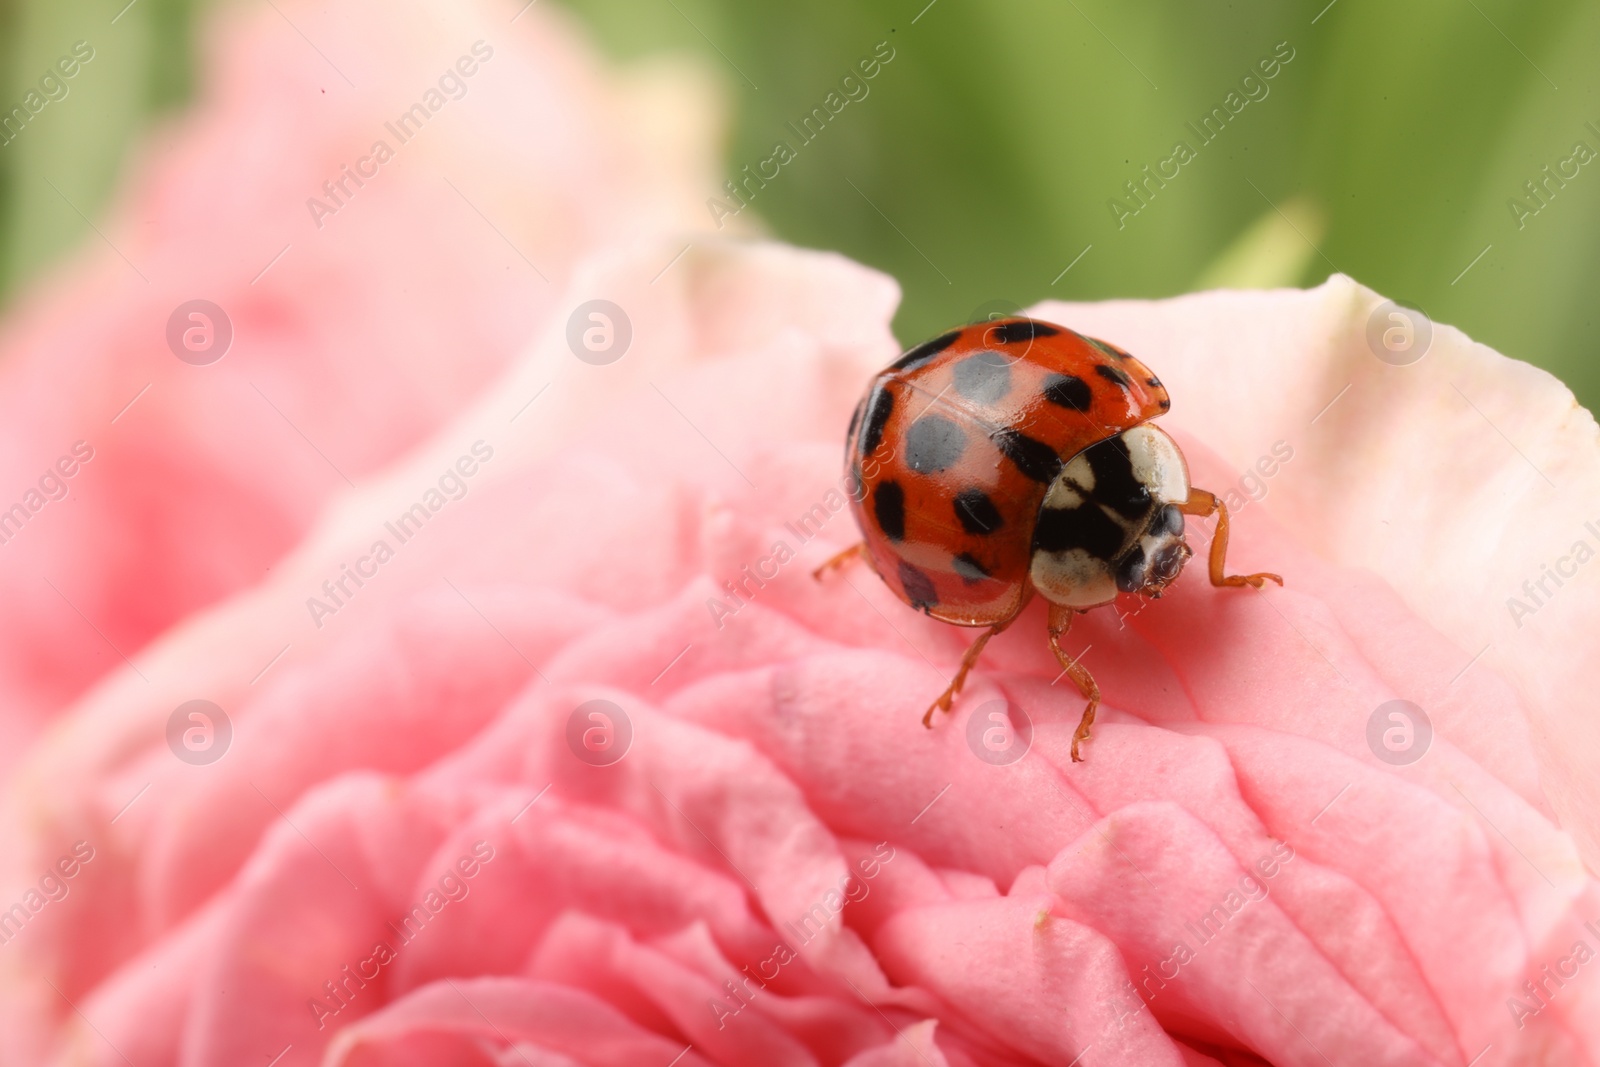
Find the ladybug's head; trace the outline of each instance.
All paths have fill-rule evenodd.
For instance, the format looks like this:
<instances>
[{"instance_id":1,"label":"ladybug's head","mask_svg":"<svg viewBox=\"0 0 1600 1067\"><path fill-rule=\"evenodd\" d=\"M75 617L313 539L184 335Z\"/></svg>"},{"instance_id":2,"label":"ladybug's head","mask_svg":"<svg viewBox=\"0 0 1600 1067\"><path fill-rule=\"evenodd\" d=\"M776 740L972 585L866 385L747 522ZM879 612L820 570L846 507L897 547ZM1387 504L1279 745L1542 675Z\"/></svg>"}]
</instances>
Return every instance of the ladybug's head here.
<instances>
[{"instance_id":1,"label":"ladybug's head","mask_svg":"<svg viewBox=\"0 0 1600 1067\"><path fill-rule=\"evenodd\" d=\"M1119 591L1159 598L1170 583L1176 579L1192 552L1184 539L1184 516L1172 503L1158 503L1152 510L1144 531L1118 560L1116 566L1116 580Z\"/></svg>"},{"instance_id":2,"label":"ladybug's head","mask_svg":"<svg viewBox=\"0 0 1600 1067\"><path fill-rule=\"evenodd\" d=\"M1185 520L1178 506L1189 497L1190 488L1186 463L1176 442L1153 424L1143 424L1120 435L1128 456L1129 475L1140 491L1131 495L1144 507L1130 510L1129 542L1116 561L1116 585L1121 592L1157 597L1175 580L1192 553L1184 538Z\"/></svg>"},{"instance_id":3,"label":"ladybug's head","mask_svg":"<svg viewBox=\"0 0 1600 1067\"><path fill-rule=\"evenodd\" d=\"M1175 441L1147 422L1094 444L1066 462L1047 491L1035 525L1030 577L1035 589L1052 602L1081 609L1112 602L1120 592L1160 597L1192 554L1184 539L1184 517L1178 506L1190 497L1186 463Z\"/></svg>"}]
</instances>

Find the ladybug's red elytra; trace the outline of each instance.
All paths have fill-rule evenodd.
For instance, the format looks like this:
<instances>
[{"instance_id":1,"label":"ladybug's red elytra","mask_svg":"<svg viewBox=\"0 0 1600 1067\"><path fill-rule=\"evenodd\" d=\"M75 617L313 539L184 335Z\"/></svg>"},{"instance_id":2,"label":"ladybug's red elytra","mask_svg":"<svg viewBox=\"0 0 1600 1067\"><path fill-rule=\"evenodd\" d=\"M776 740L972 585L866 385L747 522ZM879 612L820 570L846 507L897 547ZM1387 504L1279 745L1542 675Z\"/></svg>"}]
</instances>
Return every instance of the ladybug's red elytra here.
<instances>
[{"instance_id":1,"label":"ladybug's red elytra","mask_svg":"<svg viewBox=\"0 0 1600 1067\"><path fill-rule=\"evenodd\" d=\"M1225 575L1228 512L1216 495L1190 485L1186 461L1174 440L1151 422L1171 408L1167 390L1143 363L1115 346L1040 320L1015 318L958 328L910 349L871 381L847 432L846 461L853 513L865 540L825 562L816 575L860 555L908 605L944 622L988 629L969 647L951 683L922 718L928 727L936 710L948 711L989 639L1010 626L1036 592L1048 601L1048 645L1088 701L1070 747L1075 762L1089 733L1101 695L1091 674L1060 647L1074 614L1113 602L1120 592L1159 597L1193 554L1184 539L1184 515L1218 516L1208 564L1211 585L1260 587L1278 574Z\"/></svg>"}]
</instances>

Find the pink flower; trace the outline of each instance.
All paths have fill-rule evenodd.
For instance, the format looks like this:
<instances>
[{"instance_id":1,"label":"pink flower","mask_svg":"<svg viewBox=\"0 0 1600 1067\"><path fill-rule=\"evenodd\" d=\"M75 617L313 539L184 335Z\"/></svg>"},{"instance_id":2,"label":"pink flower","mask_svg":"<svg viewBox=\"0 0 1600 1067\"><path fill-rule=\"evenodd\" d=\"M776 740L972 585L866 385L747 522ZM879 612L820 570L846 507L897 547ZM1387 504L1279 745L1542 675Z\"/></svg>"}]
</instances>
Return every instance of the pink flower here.
<instances>
[{"instance_id":1,"label":"pink flower","mask_svg":"<svg viewBox=\"0 0 1600 1067\"><path fill-rule=\"evenodd\" d=\"M714 110L698 81L666 69L620 77L603 71L554 15L493 3L399 5L343 0L331 5L289 0L230 11L215 37L201 102L137 165L131 189L74 260L26 295L0 335L0 573L1 765L52 713L171 625L255 582L306 533L334 492L370 476L429 435L492 381L528 334L555 312L577 256L608 242L709 226L700 195L714 169ZM219 363L190 366L169 349L169 318L201 345L206 326L177 312L196 298L218 305L231 323L232 343Z\"/></svg>"},{"instance_id":2,"label":"pink flower","mask_svg":"<svg viewBox=\"0 0 1600 1067\"><path fill-rule=\"evenodd\" d=\"M662 274L680 245L650 240L587 260L559 306L607 292L633 324L624 357L601 367L575 359L558 316L483 398L375 483L343 495L315 535L247 592L186 622L80 702L23 763L6 810L5 885L62 885L0 950L0 1027L8 1063L279 1064L1367 1064L1591 1063L1600 1058L1600 896L1594 879L1596 747L1579 688L1578 652L1595 632L1591 572L1571 567L1597 472L1593 425L1555 381L1437 326L1420 363L1382 362L1366 338L1379 297L1340 277L1311 292L1211 293L1167 301L1036 308L1036 312L1134 350L1164 378L1196 483L1237 498L1233 560L1284 574L1284 590L1213 590L1192 567L1159 603L1097 612L1072 631L1106 696L1085 764L1066 756L1081 704L1045 647L1040 605L996 641L951 715L925 731L918 718L973 635L918 616L860 567L816 583L809 568L856 538L840 493L842 428L867 376L892 357L893 283L837 257L760 244L701 244ZM232 728L184 748L182 703L215 702ZM1527 615L1506 606L1545 561L1571 573ZM1028 717L1009 745L983 742L1001 699Z\"/></svg>"}]
</instances>

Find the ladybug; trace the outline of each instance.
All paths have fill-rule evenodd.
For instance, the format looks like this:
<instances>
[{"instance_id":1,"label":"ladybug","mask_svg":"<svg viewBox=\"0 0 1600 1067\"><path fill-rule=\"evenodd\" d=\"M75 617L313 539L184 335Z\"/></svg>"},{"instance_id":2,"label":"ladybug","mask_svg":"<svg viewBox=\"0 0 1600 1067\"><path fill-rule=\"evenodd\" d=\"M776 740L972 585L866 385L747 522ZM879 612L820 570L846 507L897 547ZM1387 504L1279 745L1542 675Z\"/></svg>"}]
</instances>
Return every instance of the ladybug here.
<instances>
[{"instance_id":1,"label":"ladybug","mask_svg":"<svg viewBox=\"0 0 1600 1067\"><path fill-rule=\"evenodd\" d=\"M1071 744L1071 759L1079 762L1101 695L1091 674L1060 647L1074 615L1111 603L1122 593L1159 597L1193 553L1184 539L1186 515L1218 517L1208 563L1211 585L1260 588L1277 574L1226 575L1224 567L1228 533L1228 510L1214 494L1190 485L1186 462L1176 442L1152 422L1172 406L1164 385L1142 362L1115 346L1038 319L1012 318L960 327L908 350L871 381L847 430L846 467L853 514L865 540L823 564L816 576L859 555L910 606L946 623L987 628L967 650L951 683L922 718L930 728L935 710L948 711L989 639L1009 627L1036 592L1047 600L1049 647L1088 701Z\"/></svg>"}]
</instances>

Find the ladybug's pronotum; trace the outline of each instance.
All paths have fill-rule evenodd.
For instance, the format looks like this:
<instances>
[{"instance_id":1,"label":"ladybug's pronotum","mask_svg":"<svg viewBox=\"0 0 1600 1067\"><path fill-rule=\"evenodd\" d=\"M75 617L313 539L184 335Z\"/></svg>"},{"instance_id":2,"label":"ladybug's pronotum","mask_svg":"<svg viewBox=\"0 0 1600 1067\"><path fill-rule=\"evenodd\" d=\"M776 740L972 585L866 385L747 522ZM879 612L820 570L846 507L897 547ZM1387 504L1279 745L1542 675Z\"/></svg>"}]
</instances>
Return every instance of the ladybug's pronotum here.
<instances>
[{"instance_id":1,"label":"ladybug's pronotum","mask_svg":"<svg viewBox=\"0 0 1600 1067\"><path fill-rule=\"evenodd\" d=\"M989 639L1009 626L1036 592L1048 601L1049 647L1088 701L1070 748L1076 762L1095 716L1100 692L1090 673L1059 645L1074 615L1113 602L1120 592L1159 597L1193 554L1184 539L1185 515L1218 516L1208 564L1212 586L1261 586L1276 574L1225 575L1228 512L1216 495L1190 486L1186 462L1175 441L1150 422L1171 408L1166 389L1143 363L1114 346L1035 319L1010 319L959 328L909 350L872 380L850 423L845 452L854 514L865 540L824 563L819 574L860 554L905 603L941 621L988 629L970 646L949 686L922 718L928 726L936 709L948 711Z\"/></svg>"}]
</instances>

